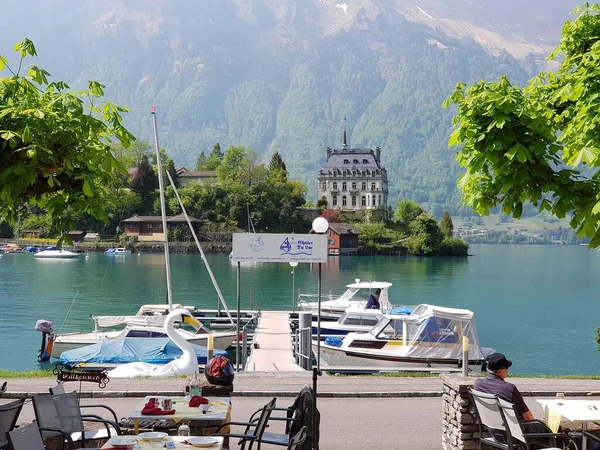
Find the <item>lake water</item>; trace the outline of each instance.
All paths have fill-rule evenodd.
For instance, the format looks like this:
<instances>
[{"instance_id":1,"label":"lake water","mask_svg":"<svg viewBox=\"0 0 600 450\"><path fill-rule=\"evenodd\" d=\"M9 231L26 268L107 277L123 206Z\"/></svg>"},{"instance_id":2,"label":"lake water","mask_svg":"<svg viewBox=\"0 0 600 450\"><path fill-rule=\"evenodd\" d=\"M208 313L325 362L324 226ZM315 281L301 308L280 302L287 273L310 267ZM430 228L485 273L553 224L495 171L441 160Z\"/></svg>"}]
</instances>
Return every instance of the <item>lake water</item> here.
<instances>
[{"instance_id":1,"label":"lake water","mask_svg":"<svg viewBox=\"0 0 600 450\"><path fill-rule=\"evenodd\" d=\"M323 292L341 293L356 278L391 282L390 295L394 304L428 303L473 310L481 344L505 353L513 362L512 372L524 374L600 374L600 357L595 340L595 328L600 326L600 253L579 246L472 245L469 258L346 257L330 259L323 267ZM76 260L38 260L29 255L4 255L0 260L0 368L14 370L34 369L38 367L36 359L42 336L33 329L37 318L52 320L56 332L88 330L92 329L91 314L132 314L144 303L163 303L167 297L163 254L147 254L110 257L93 252L89 257ZM250 292L253 287L254 301L264 310L293 309L293 283L305 293L316 293L317 268L303 263L296 267L294 277L288 264L260 264L241 267L242 308L250 308ZM171 254L174 302L212 309L217 308L217 295L199 255ZM235 308L236 266L224 255L206 255L230 308Z\"/></svg>"}]
</instances>

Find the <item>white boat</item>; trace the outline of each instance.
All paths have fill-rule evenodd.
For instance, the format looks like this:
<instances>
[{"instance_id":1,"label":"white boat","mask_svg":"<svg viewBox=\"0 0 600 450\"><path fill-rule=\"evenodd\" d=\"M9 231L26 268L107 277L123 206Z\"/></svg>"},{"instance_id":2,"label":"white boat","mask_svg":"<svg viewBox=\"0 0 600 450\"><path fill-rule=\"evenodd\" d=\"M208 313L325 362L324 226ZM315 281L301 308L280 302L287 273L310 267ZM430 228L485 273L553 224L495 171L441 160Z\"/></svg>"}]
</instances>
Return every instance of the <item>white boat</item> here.
<instances>
[{"instance_id":1,"label":"white boat","mask_svg":"<svg viewBox=\"0 0 600 450\"><path fill-rule=\"evenodd\" d=\"M458 309L422 304L417 306L410 315L383 314L378 323L367 333L348 333L343 339L332 337L320 344L321 365L324 370L337 372L358 371L372 372L390 370L440 372L462 371L463 335L469 339L469 370L480 370L486 356L495 350L480 346L475 326L473 312L465 309ZM317 352L316 341L313 341L313 352Z\"/></svg>"},{"instance_id":2,"label":"white boat","mask_svg":"<svg viewBox=\"0 0 600 450\"><path fill-rule=\"evenodd\" d=\"M85 333L78 332L55 335L50 355L58 359L64 351L72 350L88 345L100 343L107 339L136 338L163 338L167 336L164 330L164 323L168 313L168 305L143 305L135 316L92 316L95 326L93 331ZM235 331L212 332L202 327L195 332L180 328L175 331L190 343L207 347L208 334L213 336L214 350L226 350L232 343L236 336ZM126 327L118 330L108 328L122 325ZM179 304L174 304L173 309L184 308Z\"/></svg>"},{"instance_id":3,"label":"white boat","mask_svg":"<svg viewBox=\"0 0 600 450\"><path fill-rule=\"evenodd\" d=\"M353 283L346 285L347 290L340 296L335 296L329 295L321 299L321 312L323 316L333 316L338 317L346 311L349 307L353 306L365 308L370 295L375 293L377 289L381 289L379 300L382 310L389 312L392 307L390 303L388 290L392 285L391 283L375 281L362 282L358 279ZM310 311L316 314L318 307L318 299L316 295L306 294L300 294L299 298L298 307L299 311Z\"/></svg>"},{"instance_id":4,"label":"white boat","mask_svg":"<svg viewBox=\"0 0 600 450\"><path fill-rule=\"evenodd\" d=\"M320 331L321 339L331 336L343 336L352 332L364 333L368 332L377 324L384 314L380 309L367 309L361 306L352 305L343 313L337 321L321 321L321 327ZM413 306L393 307L390 313L395 314L409 314L414 310ZM317 334L318 320L312 320L312 335Z\"/></svg>"},{"instance_id":5,"label":"white boat","mask_svg":"<svg viewBox=\"0 0 600 450\"><path fill-rule=\"evenodd\" d=\"M54 249L50 250L46 249L48 250L43 250L33 254L34 258L47 259L71 259L80 257L83 254L60 249Z\"/></svg>"},{"instance_id":6,"label":"white boat","mask_svg":"<svg viewBox=\"0 0 600 450\"><path fill-rule=\"evenodd\" d=\"M107 249L104 253L107 255L115 255L113 256L120 255L128 255L132 253L132 251L123 247L121 248L111 248Z\"/></svg>"}]
</instances>

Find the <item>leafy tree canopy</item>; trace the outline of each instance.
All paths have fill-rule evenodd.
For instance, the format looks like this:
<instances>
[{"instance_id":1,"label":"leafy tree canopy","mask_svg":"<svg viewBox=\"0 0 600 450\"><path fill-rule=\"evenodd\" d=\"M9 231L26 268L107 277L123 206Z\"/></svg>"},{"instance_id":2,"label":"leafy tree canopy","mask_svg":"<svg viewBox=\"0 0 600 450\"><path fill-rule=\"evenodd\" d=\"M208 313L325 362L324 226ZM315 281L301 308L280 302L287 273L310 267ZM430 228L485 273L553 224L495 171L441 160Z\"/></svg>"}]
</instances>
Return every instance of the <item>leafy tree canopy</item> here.
<instances>
[{"instance_id":1,"label":"leafy tree canopy","mask_svg":"<svg viewBox=\"0 0 600 450\"><path fill-rule=\"evenodd\" d=\"M454 226L450 215L448 211L445 211L442 215L442 216L439 223L440 230L441 230L445 237L447 237L451 238L453 235Z\"/></svg>"},{"instance_id":2,"label":"leafy tree canopy","mask_svg":"<svg viewBox=\"0 0 600 450\"><path fill-rule=\"evenodd\" d=\"M204 152L201 152L198 158L197 163L197 170L210 171L218 170L217 169L220 165L224 157L224 155L222 151L219 143L216 143L213 148L211 152L207 158L204 156Z\"/></svg>"},{"instance_id":3,"label":"leafy tree canopy","mask_svg":"<svg viewBox=\"0 0 600 450\"><path fill-rule=\"evenodd\" d=\"M407 226L415 219L424 212L423 208L419 204L412 200L408 199L403 199L398 202L394 215L395 221L402 225Z\"/></svg>"},{"instance_id":4,"label":"leafy tree canopy","mask_svg":"<svg viewBox=\"0 0 600 450\"><path fill-rule=\"evenodd\" d=\"M103 220L108 220L104 207L111 198L107 187L115 183L114 170L124 170L114 157L110 146L111 140L116 140L126 147L135 139L122 125L122 114L126 109L107 102L101 102L104 86L96 81L88 81L88 90L70 93L68 84L61 81L49 82L50 73L34 65L27 66L21 74L24 60L29 56L36 57L36 51L32 41L26 39L14 46L19 59L17 67L9 64L7 58L0 56L0 71L7 70L11 75L0 78L0 205L0 221L15 222L19 212L27 206L35 206L45 209L49 215L56 230L69 230L73 223L63 215L67 208L79 213L86 213Z\"/></svg>"},{"instance_id":5,"label":"leafy tree canopy","mask_svg":"<svg viewBox=\"0 0 600 450\"><path fill-rule=\"evenodd\" d=\"M591 237L590 247L598 247L600 243L600 176L597 169L600 164L600 112L598 106L600 91L600 40L600 5L587 3L574 9L573 14L578 14L576 20L566 22L560 44L548 58L562 60L557 72L539 74L524 88L513 86L505 75L491 83L480 82L470 86L460 83L443 105L457 104L458 110L453 122L456 127L449 139L450 146L462 146L455 157L467 172L458 180L465 202L481 214L488 215L491 208L501 204L502 211L519 219L526 201L561 218L571 213L570 224L579 234Z\"/></svg>"}]
</instances>

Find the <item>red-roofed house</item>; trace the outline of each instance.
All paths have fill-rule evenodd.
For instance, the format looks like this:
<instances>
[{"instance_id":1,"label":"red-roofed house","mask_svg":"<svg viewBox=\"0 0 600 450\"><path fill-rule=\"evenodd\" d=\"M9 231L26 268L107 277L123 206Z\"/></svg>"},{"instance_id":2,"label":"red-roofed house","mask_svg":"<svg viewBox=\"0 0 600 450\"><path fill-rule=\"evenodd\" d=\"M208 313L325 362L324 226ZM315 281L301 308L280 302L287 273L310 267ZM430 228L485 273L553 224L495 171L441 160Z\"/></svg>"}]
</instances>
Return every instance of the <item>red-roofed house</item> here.
<instances>
[{"instance_id":1,"label":"red-roofed house","mask_svg":"<svg viewBox=\"0 0 600 450\"><path fill-rule=\"evenodd\" d=\"M328 255L349 255L358 253L358 237L360 233L352 227L352 225L345 223L329 222L329 227L326 233L328 238L327 237ZM312 229L311 232L315 232Z\"/></svg>"},{"instance_id":2,"label":"red-roofed house","mask_svg":"<svg viewBox=\"0 0 600 450\"><path fill-rule=\"evenodd\" d=\"M133 236L137 237L138 241L162 241L163 237L162 216L141 216L135 215L127 219L122 220L126 236ZM183 240L192 240L192 235L184 215L178 215L167 218L167 227L170 231L175 228L180 228L183 232ZM197 235L199 235L199 228L202 221L198 219L190 217L191 222Z\"/></svg>"},{"instance_id":3,"label":"red-roofed house","mask_svg":"<svg viewBox=\"0 0 600 450\"><path fill-rule=\"evenodd\" d=\"M184 167L177 170L177 175L181 186L187 185L192 182L203 183L212 182L216 182L217 178L216 171L189 171Z\"/></svg>"}]
</instances>

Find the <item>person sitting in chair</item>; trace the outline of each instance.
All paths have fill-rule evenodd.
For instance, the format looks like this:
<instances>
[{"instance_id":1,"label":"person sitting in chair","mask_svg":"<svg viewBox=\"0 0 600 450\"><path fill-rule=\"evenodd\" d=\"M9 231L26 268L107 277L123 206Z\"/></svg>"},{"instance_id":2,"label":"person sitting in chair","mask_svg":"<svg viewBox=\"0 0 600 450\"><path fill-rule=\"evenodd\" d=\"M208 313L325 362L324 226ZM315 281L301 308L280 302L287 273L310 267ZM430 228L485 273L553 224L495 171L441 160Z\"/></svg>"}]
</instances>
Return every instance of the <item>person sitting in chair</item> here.
<instances>
[{"instance_id":1,"label":"person sitting in chair","mask_svg":"<svg viewBox=\"0 0 600 450\"><path fill-rule=\"evenodd\" d=\"M379 300L381 290L380 288L376 290L375 294L371 294L366 305L366 309L380 309L381 307Z\"/></svg>"}]
</instances>

